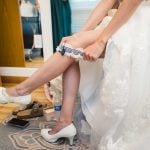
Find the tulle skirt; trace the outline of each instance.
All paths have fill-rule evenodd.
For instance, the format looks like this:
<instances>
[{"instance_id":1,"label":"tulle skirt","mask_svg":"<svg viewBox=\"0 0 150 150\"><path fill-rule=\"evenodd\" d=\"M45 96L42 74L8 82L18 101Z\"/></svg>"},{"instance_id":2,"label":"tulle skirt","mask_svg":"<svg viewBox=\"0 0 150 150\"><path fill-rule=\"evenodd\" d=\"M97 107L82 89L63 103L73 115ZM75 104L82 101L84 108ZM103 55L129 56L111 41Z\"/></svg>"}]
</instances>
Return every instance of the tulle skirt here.
<instances>
[{"instance_id":1,"label":"tulle skirt","mask_svg":"<svg viewBox=\"0 0 150 150\"><path fill-rule=\"evenodd\" d=\"M127 23L120 28L112 37L108 42L106 49L106 54L104 60L100 59L95 62L80 61L81 76L80 87L79 89L81 98L81 105L83 113L87 121L90 126L92 133L91 150L97 149L100 150L150 150L150 1L143 1L136 11Z\"/></svg>"}]
</instances>

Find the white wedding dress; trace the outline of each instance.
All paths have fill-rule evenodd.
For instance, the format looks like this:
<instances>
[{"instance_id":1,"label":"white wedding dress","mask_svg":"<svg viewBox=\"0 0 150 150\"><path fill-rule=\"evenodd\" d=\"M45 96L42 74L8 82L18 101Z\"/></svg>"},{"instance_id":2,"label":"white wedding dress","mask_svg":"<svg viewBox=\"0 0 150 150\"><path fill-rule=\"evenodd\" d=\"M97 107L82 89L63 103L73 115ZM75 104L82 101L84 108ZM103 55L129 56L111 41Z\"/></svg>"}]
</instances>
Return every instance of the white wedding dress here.
<instances>
[{"instance_id":1,"label":"white wedding dress","mask_svg":"<svg viewBox=\"0 0 150 150\"><path fill-rule=\"evenodd\" d=\"M119 29L112 37L108 42L105 56L104 61L100 60L96 62L92 62L80 61L81 75L80 89L81 101L82 110L93 132L96 138L92 141L96 148L95 149L102 150L150 150L150 0L144 0L140 5L136 11L128 21L128 22ZM95 150L93 148L90 150Z\"/></svg>"}]
</instances>

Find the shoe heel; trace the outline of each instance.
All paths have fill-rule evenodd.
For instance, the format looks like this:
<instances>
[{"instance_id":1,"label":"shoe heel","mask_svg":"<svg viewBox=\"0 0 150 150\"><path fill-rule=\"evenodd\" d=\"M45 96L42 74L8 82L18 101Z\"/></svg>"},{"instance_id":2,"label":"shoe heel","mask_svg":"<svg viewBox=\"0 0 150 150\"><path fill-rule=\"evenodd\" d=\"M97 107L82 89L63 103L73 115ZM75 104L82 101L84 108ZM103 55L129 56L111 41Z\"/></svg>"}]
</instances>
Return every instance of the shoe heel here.
<instances>
[{"instance_id":1,"label":"shoe heel","mask_svg":"<svg viewBox=\"0 0 150 150\"><path fill-rule=\"evenodd\" d=\"M68 137L70 146L74 145L73 144L74 136L70 137Z\"/></svg>"}]
</instances>

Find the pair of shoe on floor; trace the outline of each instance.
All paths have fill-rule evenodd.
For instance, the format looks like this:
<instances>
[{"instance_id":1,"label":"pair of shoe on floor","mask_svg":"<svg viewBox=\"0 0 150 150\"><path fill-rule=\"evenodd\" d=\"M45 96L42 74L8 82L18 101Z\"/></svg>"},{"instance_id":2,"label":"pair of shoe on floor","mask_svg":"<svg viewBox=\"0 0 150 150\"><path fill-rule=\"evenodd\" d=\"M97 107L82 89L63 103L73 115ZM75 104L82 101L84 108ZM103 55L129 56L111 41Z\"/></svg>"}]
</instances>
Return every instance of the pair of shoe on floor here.
<instances>
[{"instance_id":1,"label":"pair of shoe on floor","mask_svg":"<svg viewBox=\"0 0 150 150\"><path fill-rule=\"evenodd\" d=\"M74 137L76 134L76 130L75 126L72 123L66 127L62 129L58 132L55 134L51 135L47 132L51 130L52 129L42 129L41 132L42 137L47 141L51 143L56 142L59 138L64 137L69 139L70 146L71 145L73 145L73 141ZM19 96L17 97L9 96L6 91L6 88L0 87L0 102L1 104L10 103L18 103L23 105L27 105L31 103L31 95Z\"/></svg>"},{"instance_id":2,"label":"pair of shoe on floor","mask_svg":"<svg viewBox=\"0 0 150 150\"><path fill-rule=\"evenodd\" d=\"M32 118L39 117L43 116L43 109L47 107L47 105L45 104L41 104L41 103L37 101L34 101L29 104L25 106L27 107L23 110L21 110L14 112L13 111L13 115L16 115L18 119L28 119Z\"/></svg>"}]
</instances>

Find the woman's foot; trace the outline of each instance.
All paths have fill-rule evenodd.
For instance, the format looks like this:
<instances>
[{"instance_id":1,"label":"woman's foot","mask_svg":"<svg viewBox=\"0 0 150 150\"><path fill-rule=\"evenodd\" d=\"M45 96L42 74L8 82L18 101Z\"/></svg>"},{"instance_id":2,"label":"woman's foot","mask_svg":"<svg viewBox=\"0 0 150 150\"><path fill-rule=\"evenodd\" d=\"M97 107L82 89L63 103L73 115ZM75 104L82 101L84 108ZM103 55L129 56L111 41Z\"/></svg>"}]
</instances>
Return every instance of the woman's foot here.
<instances>
[{"instance_id":1,"label":"woman's foot","mask_svg":"<svg viewBox=\"0 0 150 150\"><path fill-rule=\"evenodd\" d=\"M76 134L76 129L74 125L72 123L66 126L67 125L60 125L59 123L52 129L54 130L48 129L42 129L41 132L42 137L47 141L51 143L55 142L60 138L64 137L69 139L70 146L71 145L73 145L73 141L74 137ZM63 127L64 126L66 127Z\"/></svg>"},{"instance_id":2,"label":"woman's foot","mask_svg":"<svg viewBox=\"0 0 150 150\"><path fill-rule=\"evenodd\" d=\"M69 123L58 121L54 127L49 131L48 130L48 134L52 135L57 133L58 132L62 129L66 127L72 123Z\"/></svg>"},{"instance_id":3,"label":"woman's foot","mask_svg":"<svg viewBox=\"0 0 150 150\"><path fill-rule=\"evenodd\" d=\"M31 101L31 95L30 94L28 95L20 96L15 93L15 96L12 96L7 93L6 88L0 87L0 103L4 103L2 104L7 103L17 103L25 105L29 104Z\"/></svg>"}]
</instances>

